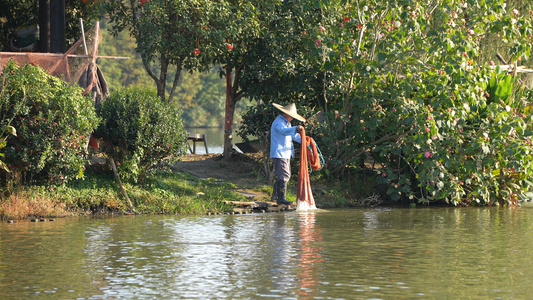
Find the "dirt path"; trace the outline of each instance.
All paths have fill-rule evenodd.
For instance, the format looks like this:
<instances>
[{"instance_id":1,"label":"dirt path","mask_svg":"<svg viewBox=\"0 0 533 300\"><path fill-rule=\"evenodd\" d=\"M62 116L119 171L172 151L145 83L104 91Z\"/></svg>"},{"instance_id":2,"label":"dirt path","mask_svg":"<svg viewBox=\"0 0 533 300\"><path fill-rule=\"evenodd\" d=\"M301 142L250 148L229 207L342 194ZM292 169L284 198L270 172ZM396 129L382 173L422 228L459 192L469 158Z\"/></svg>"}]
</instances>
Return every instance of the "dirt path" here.
<instances>
[{"instance_id":1,"label":"dirt path","mask_svg":"<svg viewBox=\"0 0 533 300\"><path fill-rule=\"evenodd\" d=\"M240 187L237 191L250 199L257 200L263 200L269 198L269 195L249 189L259 185L263 185L267 184L264 180L257 177L258 170L256 164L251 159L244 156L239 156L227 162L221 154L198 155L188 154L182 157L182 161L175 164L172 168L175 172L187 173L200 178L214 178L219 179L233 183Z\"/></svg>"}]
</instances>

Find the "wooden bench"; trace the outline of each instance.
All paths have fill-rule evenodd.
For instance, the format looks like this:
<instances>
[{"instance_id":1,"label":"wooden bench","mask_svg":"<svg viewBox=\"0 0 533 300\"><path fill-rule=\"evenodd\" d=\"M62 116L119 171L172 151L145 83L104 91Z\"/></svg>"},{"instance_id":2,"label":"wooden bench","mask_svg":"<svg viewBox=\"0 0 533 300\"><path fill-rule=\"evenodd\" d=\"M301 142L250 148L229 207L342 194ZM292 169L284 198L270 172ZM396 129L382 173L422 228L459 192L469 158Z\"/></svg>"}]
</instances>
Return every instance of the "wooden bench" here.
<instances>
[{"instance_id":1,"label":"wooden bench","mask_svg":"<svg viewBox=\"0 0 533 300\"><path fill-rule=\"evenodd\" d=\"M204 134L199 134L189 133L187 140L189 141L190 139L193 143L193 147L192 150L189 144L189 149L191 153L192 154L196 154L196 142L198 142L203 141L206 152L206 154L209 154L206 139L206 135Z\"/></svg>"}]
</instances>

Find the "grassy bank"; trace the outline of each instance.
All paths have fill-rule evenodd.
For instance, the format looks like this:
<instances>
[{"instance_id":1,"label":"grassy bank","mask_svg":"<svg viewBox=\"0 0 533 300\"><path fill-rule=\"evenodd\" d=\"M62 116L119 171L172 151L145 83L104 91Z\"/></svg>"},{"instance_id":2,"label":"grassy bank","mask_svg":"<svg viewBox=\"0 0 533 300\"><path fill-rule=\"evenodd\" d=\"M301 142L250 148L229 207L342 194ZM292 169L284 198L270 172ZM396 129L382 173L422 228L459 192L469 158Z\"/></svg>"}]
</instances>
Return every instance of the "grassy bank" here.
<instances>
[{"instance_id":1,"label":"grassy bank","mask_svg":"<svg viewBox=\"0 0 533 300\"><path fill-rule=\"evenodd\" d=\"M85 179L60 186L49 187L43 186L34 186L18 187L2 199L0 205L0 217L4 219L19 219L29 217L55 217L101 213L126 213L131 212L114 178L111 173L97 174L88 172ZM231 206L224 204L225 200L245 200L244 196L235 191L236 187L233 183L212 179L200 179L187 174L179 174L168 172L158 174L153 178L143 184L135 185L125 183L125 187L137 213L170 214L194 214L210 212L224 212L232 210Z\"/></svg>"},{"instance_id":2,"label":"grassy bank","mask_svg":"<svg viewBox=\"0 0 533 300\"><path fill-rule=\"evenodd\" d=\"M135 208L135 212L147 214L190 214L223 213L231 211L233 207L224 202L228 200L237 201L247 201L248 199L238 191L245 189L256 194L256 200L268 201L272 188L260 176L243 186L238 183L213 178L205 179L182 173L168 171L157 173L154 177L141 184L123 183ZM4 196L0 201L0 219L20 219L32 217L55 217L109 213L132 213L111 171L101 171L87 170L83 180L78 180L59 186L22 186L4 192ZM359 179L347 178L345 182L331 180L316 172L311 177L314 196L318 207L323 208L346 207L366 205L369 198L374 192L372 183L364 181L370 177L361 175ZM287 199L296 202L296 177L289 183ZM350 182L361 182L356 186L349 186ZM224 168L232 169L232 162Z\"/></svg>"}]
</instances>

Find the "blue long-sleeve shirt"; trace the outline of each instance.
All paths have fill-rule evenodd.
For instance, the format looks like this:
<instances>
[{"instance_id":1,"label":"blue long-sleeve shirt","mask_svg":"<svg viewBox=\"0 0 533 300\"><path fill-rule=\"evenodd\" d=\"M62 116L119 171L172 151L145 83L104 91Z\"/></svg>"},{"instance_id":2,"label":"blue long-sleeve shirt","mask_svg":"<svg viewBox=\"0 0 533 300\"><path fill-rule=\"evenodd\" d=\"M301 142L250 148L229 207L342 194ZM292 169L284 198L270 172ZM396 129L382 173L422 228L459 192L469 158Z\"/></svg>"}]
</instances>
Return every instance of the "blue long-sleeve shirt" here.
<instances>
[{"instance_id":1,"label":"blue long-sleeve shirt","mask_svg":"<svg viewBox=\"0 0 533 300\"><path fill-rule=\"evenodd\" d=\"M297 133L296 128L291 126L291 125L284 116L280 114L273 122L271 128L271 138L270 157L275 158L283 158L288 159L294 156L294 147L292 142L295 141L301 144L301 136Z\"/></svg>"}]
</instances>

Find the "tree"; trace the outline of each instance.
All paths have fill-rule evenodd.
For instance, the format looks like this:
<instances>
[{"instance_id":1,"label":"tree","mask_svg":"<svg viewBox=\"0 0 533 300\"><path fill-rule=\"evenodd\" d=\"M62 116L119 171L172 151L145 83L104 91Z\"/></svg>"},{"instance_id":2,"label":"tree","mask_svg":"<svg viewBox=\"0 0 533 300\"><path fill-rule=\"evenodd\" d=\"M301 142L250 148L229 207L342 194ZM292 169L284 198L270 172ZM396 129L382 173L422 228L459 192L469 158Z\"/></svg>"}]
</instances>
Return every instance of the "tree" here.
<instances>
[{"instance_id":1,"label":"tree","mask_svg":"<svg viewBox=\"0 0 533 300\"><path fill-rule=\"evenodd\" d=\"M109 36L108 25L109 20L106 18L100 22L103 37L98 47L98 54L108 56L129 56L128 60L100 59L96 62L105 75L110 91L113 91L122 87L126 87L132 85L145 85L151 83L152 79L144 69L140 55L135 51L136 45L135 41L126 30L118 33L113 37Z\"/></svg>"},{"instance_id":2,"label":"tree","mask_svg":"<svg viewBox=\"0 0 533 300\"><path fill-rule=\"evenodd\" d=\"M265 94L274 99L288 89L275 90L267 86L269 82L283 83L283 79L271 80L294 69L293 55L298 55L298 51L294 51L298 46L298 41L305 32L306 23L316 19L311 10L303 8L313 7L310 2L286 1L205 1L201 2L178 0L170 1L110 1L106 2L106 9L109 13L116 32L128 28L137 41L137 50L141 55L145 69L156 83L159 97L164 100L168 67L173 66L177 67L173 85L169 97L169 103L174 95L181 69L207 71L213 63L223 65L221 71L227 82L224 156L228 159L231 155L232 138L232 122L237 102L248 95L252 97L260 97ZM156 63L160 66L158 75L154 72L152 63ZM292 79L301 77L292 75ZM261 93L257 88L263 89ZM259 81L264 81L262 86Z\"/></svg>"},{"instance_id":3,"label":"tree","mask_svg":"<svg viewBox=\"0 0 533 300\"><path fill-rule=\"evenodd\" d=\"M224 21L227 52L214 51L214 61L224 66L221 70L221 75L226 77L227 86L224 149L224 158L230 158L232 150L232 122L236 105L242 98L247 97L258 100L291 100L295 102L300 98L304 89L313 85L315 76L313 72L305 73L310 68L301 62L302 54L301 42L307 27L317 21L316 10L310 1L231 1L229 6L232 13L228 19Z\"/></svg>"},{"instance_id":4,"label":"tree","mask_svg":"<svg viewBox=\"0 0 533 300\"><path fill-rule=\"evenodd\" d=\"M135 38L137 45L136 50L141 56L145 70L156 83L158 95L162 101L167 101L166 89L167 79L169 75L169 68L174 67L174 79L171 90L168 96L168 103L171 103L182 70L197 71L204 71L208 69L211 63L208 56L210 45L216 37L222 25L218 20L226 19L227 12L223 2L205 1L201 2L189 0L137 1L132 0L128 1L110 0L104 3L105 11L109 13L115 34L125 29L129 30L131 35Z\"/></svg>"}]
</instances>

